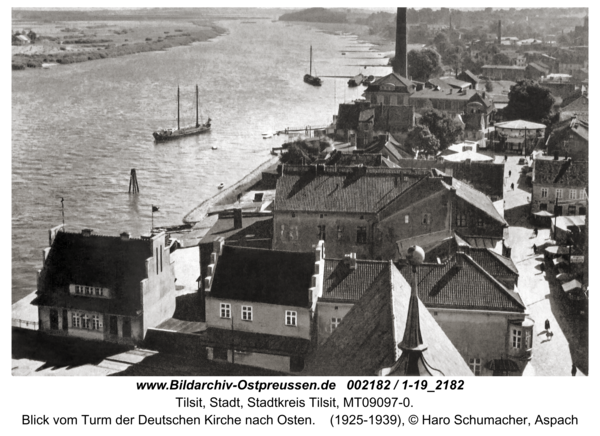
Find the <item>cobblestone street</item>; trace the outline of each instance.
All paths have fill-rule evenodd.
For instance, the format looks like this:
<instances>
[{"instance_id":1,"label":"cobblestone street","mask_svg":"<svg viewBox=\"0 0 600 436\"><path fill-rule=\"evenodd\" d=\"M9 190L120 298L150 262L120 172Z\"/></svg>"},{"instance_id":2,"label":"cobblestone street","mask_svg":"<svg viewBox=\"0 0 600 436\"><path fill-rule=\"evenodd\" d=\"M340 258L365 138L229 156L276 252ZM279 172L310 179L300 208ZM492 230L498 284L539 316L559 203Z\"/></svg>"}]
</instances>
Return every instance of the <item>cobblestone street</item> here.
<instances>
[{"instance_id":1,"label":"cobblestone street","mask_svg":"<svg viewBox=\"0 0 600 436\"><path fill-rule=\"evenodd\" d=\"M510 156L505 166L505 217L510 226L510 235L507 243L512 249L512 258L519 271L519 288L522 298L535 322L533 341L533 356L523 374L529 376L571 376L572 365L575 364L578 376L588 374L588 313L581 314L564 294L559 284L554 278L555 273L552 268L542 272L543 253L533 254L533 245L539 246L550 241L550 229L540 229L537 238L533 234L533 226L527 221L531 191L531 184L527 182L525 172L521 173L522 166L517 164L520 156ZM548 319L553 337L547 337L544 324ZM514 190L510 187L514 182Z\"/></svg>"}]
</instances>

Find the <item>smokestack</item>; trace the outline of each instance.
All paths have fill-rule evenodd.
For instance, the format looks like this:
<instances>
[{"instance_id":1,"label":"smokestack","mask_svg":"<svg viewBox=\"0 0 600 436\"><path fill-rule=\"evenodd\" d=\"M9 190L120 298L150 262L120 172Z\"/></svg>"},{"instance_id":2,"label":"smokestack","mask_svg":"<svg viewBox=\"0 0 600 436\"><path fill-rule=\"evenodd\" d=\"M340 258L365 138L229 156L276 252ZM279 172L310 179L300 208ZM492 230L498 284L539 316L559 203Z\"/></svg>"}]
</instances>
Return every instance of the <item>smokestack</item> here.
<instances>
[{"instance_id":1,"label":"smokestack","mask_svg":"<svg viewBox=\"0 0 600 436\"><path fill-rule=\"evenodd\" d=\"M498 44L501 45L501 39L502 35L501 30L501 20L499 20L498 23Z\"/></svg>"},{"instance_id":2,"label":"smokestack","mask_svg":"<svg viewBox=\"0 0 600 436\"><path fill-rule=\"evenodd\" d=\"M407 13L407 8L397 8L396 42L395 60L393 66L393 71L403 77L408 77L407 70L407 19L406 21Z\"/></svg>"}]
</instances>

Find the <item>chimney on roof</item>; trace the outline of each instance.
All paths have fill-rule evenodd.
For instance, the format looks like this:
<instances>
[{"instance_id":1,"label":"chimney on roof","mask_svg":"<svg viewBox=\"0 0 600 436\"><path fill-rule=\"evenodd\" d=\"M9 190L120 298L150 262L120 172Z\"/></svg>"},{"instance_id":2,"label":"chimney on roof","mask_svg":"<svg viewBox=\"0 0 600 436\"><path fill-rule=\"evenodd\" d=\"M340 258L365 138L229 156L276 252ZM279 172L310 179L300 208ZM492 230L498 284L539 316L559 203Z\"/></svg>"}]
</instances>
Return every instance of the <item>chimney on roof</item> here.
<instances>
[{"instance_id":1,"label":"chimney on roof","mask_svg":"<svg viewBox=\"0 0 600 436\"><path fill-rule=\"evenodd\" d=\"M345 255L344 264L351 270L355 270L356 268L356 253L350 253Z\"/></svg>"},{"instance_id":2,"label":"chimney on roof","mask_svg":"<svg viewBox=\"0 0 600 436\"><path fill-rule=\"evenodd\" d=\"M234 228L236 229L240 229L243 227L242 214L242 209L240 208L235 208L233 211Z\"/></svg>"},{"instance_id":3,"label":"chimney on roof","mask_svg":"<svg viewBox=\"0 0 600 436\"><path fill-rule=\"evenodd\" d=\"M82 234L84 237L88 237L91 236L91 235L93 231L92 229L82 229Z\"/></svg>"},{"instance_id":4,"label":"chimney on roof","mask_svg":"<svg viewBox=\"0 0 600 436\"><path fill-rule=\"evenodd\" d=\"M126 241L128 241L129 240L131 236L130 232L122 232L120 235L121 240Z\"/></svg>"},{"instance_id":5,"label":"chimney on roof","mask_svg":"<svg viewBox=\"0 0 600 436\"><path fill-rule=\"evenodd\" d=\"M396 38L395 59L394 58L393 69L394 73L406 78L407 76L407 8L397 8Z\"/></svg>"}]
</instances>

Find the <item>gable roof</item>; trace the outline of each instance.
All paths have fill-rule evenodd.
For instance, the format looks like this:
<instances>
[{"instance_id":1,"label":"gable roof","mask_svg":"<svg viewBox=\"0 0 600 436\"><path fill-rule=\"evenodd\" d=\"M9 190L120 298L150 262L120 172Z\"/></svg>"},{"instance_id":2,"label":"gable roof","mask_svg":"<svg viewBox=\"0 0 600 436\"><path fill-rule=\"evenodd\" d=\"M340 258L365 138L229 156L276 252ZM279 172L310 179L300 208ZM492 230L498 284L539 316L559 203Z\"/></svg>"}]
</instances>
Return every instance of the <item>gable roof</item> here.
<instances>
[{"instance_id":1,"label":"gable roof","mask_svg":"<svg viewBox=\"0 0 600 436\"><path fill-rule=\"evenodd\" d=\"M355 269L350 268L348 259L329 259L325 258L325 264L323 288L323 293L319 301L342 301L354 303L359 300L362 296L370 287L380 274L389 267L389 262L382 261L362 260L355 260Z\"/></svg>"},{"instance_id":2,"label":"gable roof","mask_svg":"<svg viewBox=\"0 0 600 436\"><path fill-rule=\"evenodd\" d=\"M562 112L572 112L576 114L583 112L588 113L589 109L589 100L586 95L582 95L568 105L562 108Z\"/></svg>"},{"instance_id":3,"label":"gable roof","mask_svg":"<svg viewBox=\"0 0 600 436\"><path fill-rule=\"evenodd\" d=\"M81 310L96 310L118 314L133 314L141 307L140 282L148 277L145 260L152 258L152 240L132 238L126 241L118 237L96 235L84 236L84 234L58 231L53 242L43 270L38 296L33 304L44 305L68 306L76 303ZM93 298L82 298L68 294L70 284L110 288L113 298L108 299Z\"/></svg>"},{"instance_id":4,"label":"gable roof","mask_svg":"<svg viewBox=\"0 0 600 436\"><path fill-rule=\"evenodd\" d=\"M365 92L371 92L378 91L381 85L387 84L391 84L395 86L395 91L400 92L406 93L410 93L414 92L415 86L412 81L394 72L393 72L374 81L370 84Z\"/></svg>"},{"instance_id":5,"label":"gable roof","mask_svg":"<svg viewBox=\"0 0 600 436\"><path fill-rule=\"evenodd\" d=\"M210 297L300 307L309 307L309 290L314 272L315 258L313 253L303 253L279 251L242 247L224 246L222 253L219 257L210 292Z\"/></svg>"},{"instance_id":6,"label":"gable roof","mask_svg":"<svg viewBox=\"0 0 600 436\"><path fill-rule=\"evenodd\" d=\"M488 216L501 224L508 226L507 222L499 213L494 206L490 198L481 192L465 183L453 177L452 180L452 188L454 188L457 196L486 214Z\"/></svg>"},{"instance_id":7,"label":"gable roof","mask_svg":"<svg viewBox=\"0 0 600 436\"><path fill-rule=\"evenodd\" d=\"M470 185L487 195L492 196L503 197L504 170L504 163L499 164L484 162L446 162L434 160L412 159L401 159L397 164L402 168L409 169L407 168L426 170L437 169L443 172L450 169L452 170L452 176Z\"/></svg>"},{"instance_id":8,"label":"gable roof","mask_svg":"<svg viewBox=\"0 0 600 436\"><path fill-rule=\"evenodd\" d=\"M212 243L219 238L223 238L226 240L235 239L237 240L252 235L253 239L272 239L273 235L273 218L270 214L266 216L242 216L242 227L235 229L233 216L225 217L220 215L218 220L200 241L200 244Z\"/></svg>"},{"instance_id":9,"label":"gable roof","mask_svg":"<svg viewBox=\"0 0 600 436\"><path fill-rule=\"evenodd\" d=\"M359 118L360 111L364 109L363 105L353 103L351 104L340 104L338 110L336 122L336 128L339 129L349 130L353 130L357 129Z\"/></svg>"},{"instance_id":10,"label":"gable roof","mask_svg":"<svg viewBox=\"0 0 600 436\"><path fill-rule=\"evenodd\" d=\"M580 187L587 186L588 180L588 163L585 161L573 161L569 159L565 160L541 159L534 159L533 170L533 175L532 182L544 184L557 184L565 186L569 186Z\"/></svg>"},{"instance_id":11,"label":"gable roof","mask_svg":"<svg viewBox=\"0 0 600 436\"><path fill-rule=\"evenodd\" d=\"M282 170L282 175L278 178L274 211L292 211L374 213L382 208L419 179L423 177L423 173L395 168L339 167L323 166L291 166L285 165ZM408 177L409 181L404 181L404 176Z\"/></svg>"},{"instance_id":12,"label":"gable roof","mask_svg":"<svg viewBox=\"0 0 600 436\"><path fill-rule=\"evenodd\" d=\"M466 71L462 71L457 77L460 79L464 79L463 78L466 80L470 79L471 82L476 84L476 83L480 82L480 79L474 74L468 70L464 70Z\"/></svg>"},{"instance_id":13,"label":"gable roof","mask_svg":"<svg viewBox=\"0 0 600 436\"><path fill-rule=\"evenodd\" d=\"M424 264L417 269L418 279L418 293L420 300L429 308L446 308L493 311L505 311L523 313L526 307L518 293L508 289L497 280L469 256L463 253L457 253L444 264ZM401 272L410 283L413 273L409 265L401 265Z\"/></svg>"},{"instance_id":14,"label":"gable roof","mask_svg":"<svg viewBox=\"0 0 600 436\"><path fill-rule=\"evenodd\" d=\"M483 268L490 274L495 277L506 275L519 275L519 272L511 258L503 256L488 248L479 248L473 247L468 250L469 255Z\"/></svg>"},{"instance_id":15,"label":"gable roof","mask_svg":"<svg viewBox=\"0 0 600 436\"><path fill-rule=\"evenodd\" d=\"M344 318L341 323L308 361L304 374L308 375L365 376L377 375L381 369L391 367L401 355L401 351L397 346L402 340L407 321L407 315L410 296L410 287L394 265L388 262L385 268L358 302ZM431 366L440 370L447 376L472 375L464 360L424 305L419 301L421 331L424 343L428 348L423 354Z\"/></svg>"}]
</instances>

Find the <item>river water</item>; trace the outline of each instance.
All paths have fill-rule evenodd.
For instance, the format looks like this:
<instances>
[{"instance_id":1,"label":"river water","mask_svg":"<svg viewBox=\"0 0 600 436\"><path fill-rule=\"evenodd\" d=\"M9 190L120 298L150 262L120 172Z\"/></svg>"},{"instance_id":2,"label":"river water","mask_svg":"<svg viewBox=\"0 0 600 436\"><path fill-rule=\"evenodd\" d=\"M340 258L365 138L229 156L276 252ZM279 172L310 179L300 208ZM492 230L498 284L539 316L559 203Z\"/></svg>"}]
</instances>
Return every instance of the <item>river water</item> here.
<instances>
[{"instance_id":1,"label":"river water","mask_svg":"<svg viewBox=\"0 0 600 436\"><path fill-rule=\"evenodd\" d=\"M97 234L116 235L125 230L136 236L151 230L151 204L161 207L154 217L154 225L178 224L186 213L217 192L219 183L231 185L268 158L270 149L286 141L283 136L263 140L261 132L299 126L323 126L330 123L338 103L359 97L365 88L348 89L345 79L324 78L323 87L317 88L305 84L301 78L308 72L309 46L313 45L313 63L319 75L353 75L360 71L358 64L371 61L359 60L360 52L342 55L342 51L367 46L348 36L324 34L305 25L257 19L255 23L225 21L217 23L229 32L210 41L168 50L56 67L52 69L12 72L12 301L17 301L35 289L36 271L41 268L42 251L48 244L48 229L62 222L60 197L64 197L64 215L68 231L93 228ZM182 127L195 121L195 84L199 85L201 114L213 119L211 133L155 145L151 133L158 128L176 126L176 87L181 86ZM136 168L141 193L137 195L128 195L129 173ZM389 68L368 68L368 74L382 75L390 72Z\"/></svg>"}]
</instances>

